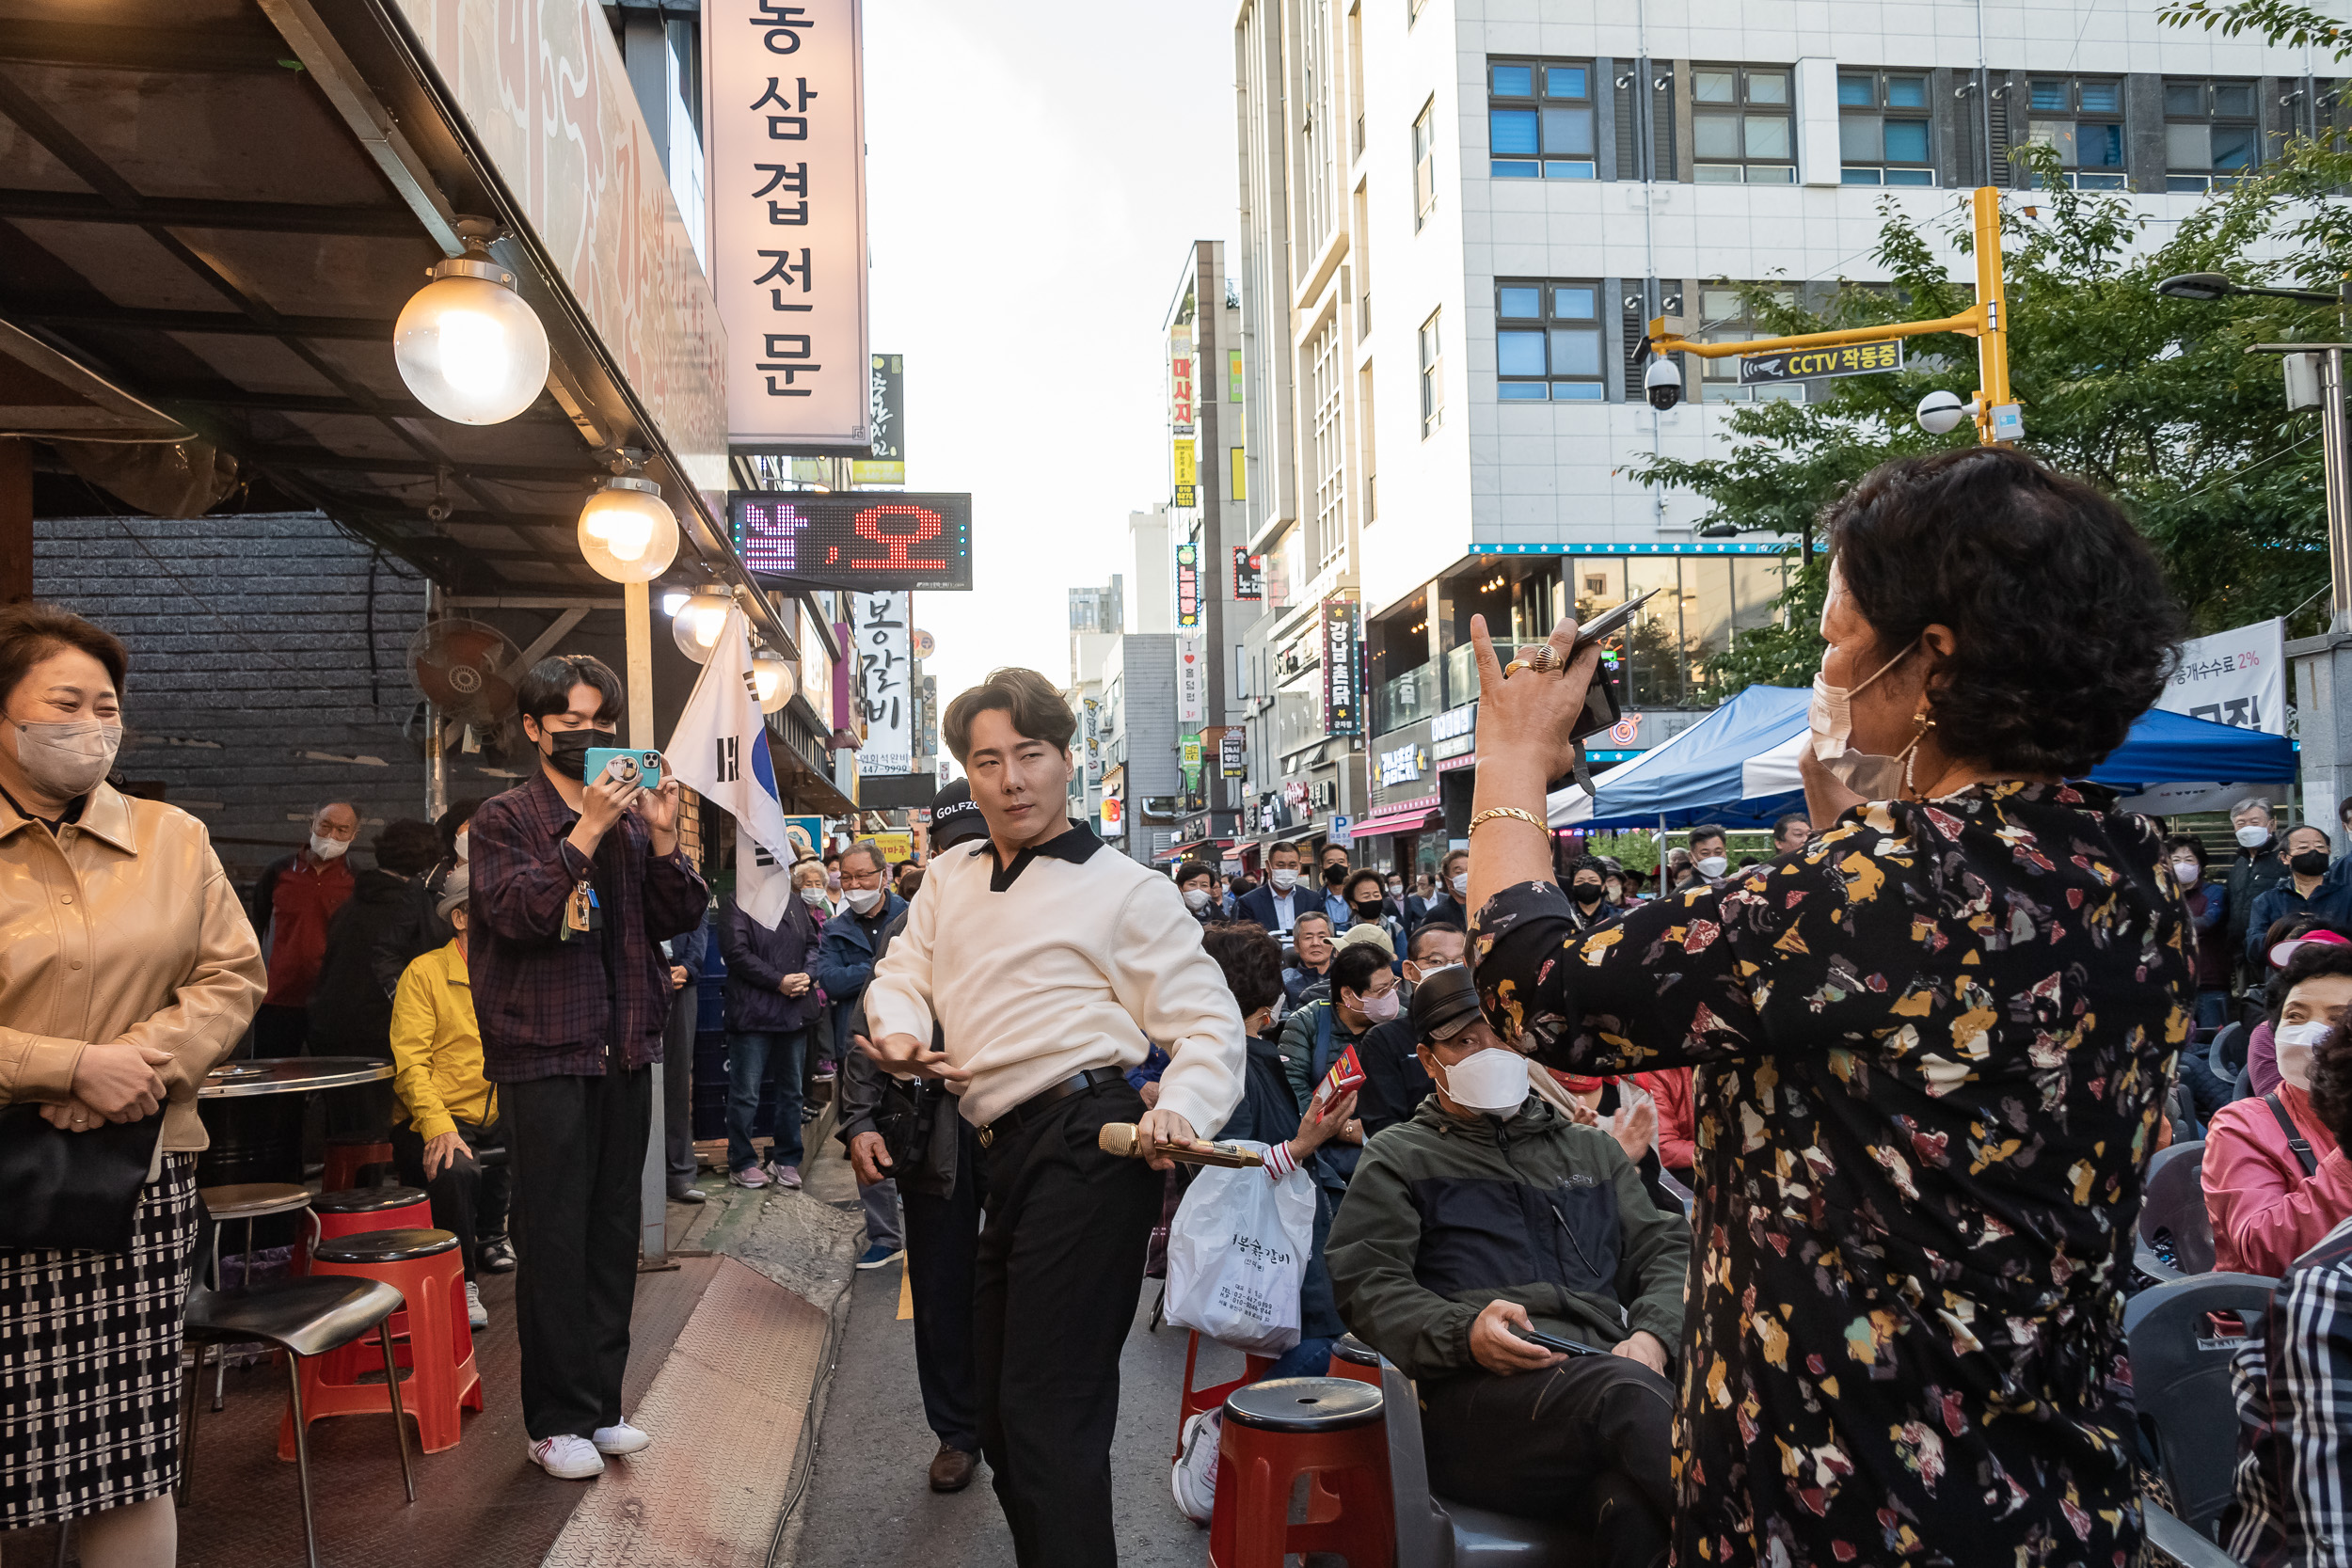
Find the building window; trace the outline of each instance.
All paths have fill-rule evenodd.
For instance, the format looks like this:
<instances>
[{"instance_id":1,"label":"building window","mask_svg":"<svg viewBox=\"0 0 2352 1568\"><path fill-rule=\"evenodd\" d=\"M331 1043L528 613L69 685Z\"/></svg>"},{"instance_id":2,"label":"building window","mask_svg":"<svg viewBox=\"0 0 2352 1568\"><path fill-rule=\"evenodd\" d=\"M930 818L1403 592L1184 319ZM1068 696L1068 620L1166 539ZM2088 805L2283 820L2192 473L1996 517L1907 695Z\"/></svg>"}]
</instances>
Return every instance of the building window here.
<instances>
[{"instance_id":1,"label":"building window","mask_svg":"<svg viewBox=\"0 0 2352 1568\"><path fill-rule=\"evenodd\" d=\"M1878 71L1841 71L1837 79L1842 182L1849 185L1932 186L1937 182L1931 162L1927 78L1925 74Z\"/></svg>"},{"instance_id":2,"label":"building window","mask_svg":"<svg viewBox=\"0 0 2352 1568\"><path fill-rule=\"evenodd\" d=\"M2252 82L2167 79L2163 87L2166 119L2167 190L2197 191L2227 187L2253 169L2260 160L2256 114L2256 87Z\"/></svg>"},{"instance_id":3,"label":"building window","mask_svg":"<svg viewBox=\"0 0 2352 1568\"><path fill-rule=\"evenodd\" d=\"M1311 451L1315 486L1311 557L1318 570L1340 554L1344 543L1344 433L1343 421L1340 335L1336 320L1327 321L1310 345L1310 395L1312 413Z\"/></svg>"},{"instance_id":4,"label":"building window","mask_svg":"<svg viewBox=\"0 0 2352 1568\"><path fill-rule=\"evenodd\" d=\"M1692 70L1692 147L1696 182L1794 183L1796 178L1789 71L1725 66L1697 66Z\"/></svg>"},{"instance_id":5,"label":"building window","mask_svg":"<svg viewBox=\"0 0 2352 1568\"><path fill-rule=\"evenodd\" d=\"M1442 371L1439 313L1433 313L1419 328L1418 341L1422 431L1424 439L1436 432L1442 423L1443 407Z\"/></svg>"},{"instance_id":6,"label":"building window","mask_svg":"<svg viewBox=\"0 0 2352 1568\"><path fill-rule=\"evenodd\" d=\"M2030 78L2028 139L2055 149L2068 182L2079 189L2122 190L2126 188L2122 82L2114 80L2090 80L2063 77Z\"/></svg>"},{"instance_id":7,"label":"building window","mask_svg":"<svg viewBox=\"0 0 2352 1568\"><path fill-rule=\"evenodd\" d=\"M1414 164L1415 228L1417 231L1434 208L1435 199L1434 155L1436 104L1433 97L1413 123L1412 149Z\"/></svg>"},{"instance_id":8,"label":"building window","mask_svg":"<svg viewBox=\"0 0 2352 1568\"><path fill-rule=\"evenodd\" d=\"M1535 178L1594 180L1597 176L1592 67L1589 62L1524 60L1489 62L1490 174L1496 178Z\"/></svg>"},{"instance_id":9,"label":"building window","mask_svg":"<svg viewBox=\"0 0 2352 1568\"><path fill-rule=\"evenodd\" d=\"M1734 342L1774 334L1756 319L1736 285L1722 284L1702 287L1699 292L1702 327L1695 340L1712 343ZM1796 381L1743 387L1740 383L1740 356L1726 356L1701 359L1698 401L1713 403L1772 401L1805 401L1804 385ZM1794 290L1775 290L1771 297L1784 307L1797 303Z\"/></svg>"},{"instance_id":10,"label":"building window","mask_svg":"<svg viewBox=\"0 0 2352 1568\"><path fill-rule=\"evenodd\" d=\"M1497 283L1497 345L1498 396L1503 401L1600 401L1604 399L1598 284L1591 281L1514 280Z\"/></svg>"}]
</instances>

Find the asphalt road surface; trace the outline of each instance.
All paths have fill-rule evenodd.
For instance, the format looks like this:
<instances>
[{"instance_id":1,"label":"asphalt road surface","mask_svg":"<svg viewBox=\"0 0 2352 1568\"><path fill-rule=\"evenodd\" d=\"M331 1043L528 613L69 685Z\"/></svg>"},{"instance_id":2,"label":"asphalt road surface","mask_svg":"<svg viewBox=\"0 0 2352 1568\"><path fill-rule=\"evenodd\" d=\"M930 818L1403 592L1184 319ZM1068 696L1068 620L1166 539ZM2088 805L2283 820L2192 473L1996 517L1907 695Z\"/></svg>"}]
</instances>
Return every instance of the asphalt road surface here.
<instances>
[{"instance_id":1,"label":"asphalt road surface","mask_svg":"<svg viewBox=\"0 0 2352 1568\"><path fill-rule=\"evenodd\" d=\"M901 1266L897 1263L855 1275L851 1302L791 1563L794 1568L870 1568L876 1564L917 1563L943 1568L1012 1568L1012 1544L984 1464L969 1489L947 1497L929 1491L926 1471L938 1443L925 1424L914 1370L913 1323L900 1316ZM1113 1458L1121 1568L1198 1568L1206 1561L1207 1535L1176 1511L1168 1482L1187 1338L1182 1330L1145 1328L1160 1282L1148 1280L1122 1361L1120 1416ZM1205 1346L1199 1379L1207 1384L1239 1373L1239 1353Z\"/></svg>"}]
</instances>

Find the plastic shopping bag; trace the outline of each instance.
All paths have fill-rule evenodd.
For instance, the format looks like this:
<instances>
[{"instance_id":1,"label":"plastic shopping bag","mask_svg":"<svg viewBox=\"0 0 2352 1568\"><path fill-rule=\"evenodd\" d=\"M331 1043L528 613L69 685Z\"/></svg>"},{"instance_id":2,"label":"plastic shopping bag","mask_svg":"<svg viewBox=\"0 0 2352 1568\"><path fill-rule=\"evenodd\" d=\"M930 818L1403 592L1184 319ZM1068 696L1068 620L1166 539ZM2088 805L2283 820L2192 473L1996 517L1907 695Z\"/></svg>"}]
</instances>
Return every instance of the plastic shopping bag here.
<instances>
[{"instance_id":1,"label":"plastic shopping bag","mask_svg":"<svg viewBox=\"0 0 2352 1568\"><path fill-rule=\"evenodd\" d=\"M1271 1181L1263 1169L1204 1167L1199 1172L1171 1222L1167 1251L1166 1320L1237 1349L1263 1355L1277 1355L1295 1347L1301 1337L1300 1290L1313 1230L1316 1188L1303 1170ZM1266 1145L1244 1142L1239 1146L1263 1152Z\"/></svg>"}]
</instances>

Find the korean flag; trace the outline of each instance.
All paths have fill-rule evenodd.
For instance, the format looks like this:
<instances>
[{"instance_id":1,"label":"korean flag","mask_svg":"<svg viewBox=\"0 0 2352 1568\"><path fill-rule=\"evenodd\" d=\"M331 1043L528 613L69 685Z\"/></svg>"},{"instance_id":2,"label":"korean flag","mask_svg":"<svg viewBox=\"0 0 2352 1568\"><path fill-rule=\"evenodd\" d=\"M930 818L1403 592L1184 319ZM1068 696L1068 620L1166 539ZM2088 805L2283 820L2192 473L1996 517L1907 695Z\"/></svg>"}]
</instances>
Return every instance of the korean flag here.
<instances>
[{"instance_id":1,"label":"korean flag","mask_svg":"<svg viewBox=\"0 0 2352 1568\"><path fill-rule=\"evenodd\" d=\"M773 929L793 896L789 874L792 850L754 678L746 622L739 607L731 608L714 648L681 715L665 755L675 778L732 815L738 826L737 898L741 908L762 926Z\"/></svg>"}]
</instances>

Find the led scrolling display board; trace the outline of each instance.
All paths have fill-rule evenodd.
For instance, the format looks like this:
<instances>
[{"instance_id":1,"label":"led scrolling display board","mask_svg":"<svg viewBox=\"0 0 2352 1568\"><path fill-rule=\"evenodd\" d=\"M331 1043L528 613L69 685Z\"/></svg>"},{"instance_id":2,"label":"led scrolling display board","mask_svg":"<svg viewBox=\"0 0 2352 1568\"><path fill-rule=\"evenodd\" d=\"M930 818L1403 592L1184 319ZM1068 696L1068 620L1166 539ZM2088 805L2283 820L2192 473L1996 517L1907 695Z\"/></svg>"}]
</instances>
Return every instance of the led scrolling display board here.
<instances>
[{"instance_id":1,"label":"led scrolling display board","mask_svg":"<svg viewBox=\"0 0 2352 1568\"><path fill-rule=\"evenodd\" d=\"M813 584L876 592L972 590L971 499L967 493L805 492L733 492L728 504L732 544L747 568L755 574Z\"/></svg>"}]
</instances>

